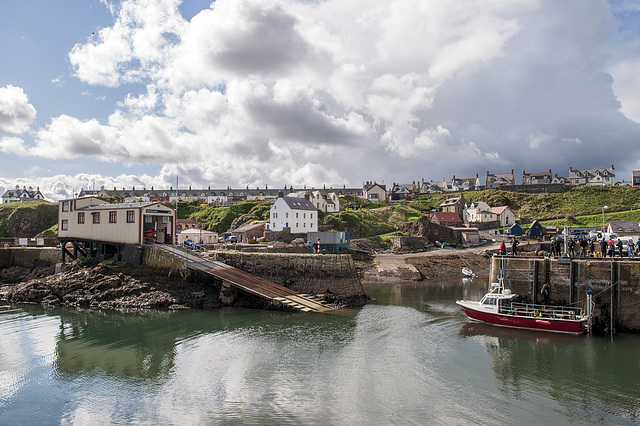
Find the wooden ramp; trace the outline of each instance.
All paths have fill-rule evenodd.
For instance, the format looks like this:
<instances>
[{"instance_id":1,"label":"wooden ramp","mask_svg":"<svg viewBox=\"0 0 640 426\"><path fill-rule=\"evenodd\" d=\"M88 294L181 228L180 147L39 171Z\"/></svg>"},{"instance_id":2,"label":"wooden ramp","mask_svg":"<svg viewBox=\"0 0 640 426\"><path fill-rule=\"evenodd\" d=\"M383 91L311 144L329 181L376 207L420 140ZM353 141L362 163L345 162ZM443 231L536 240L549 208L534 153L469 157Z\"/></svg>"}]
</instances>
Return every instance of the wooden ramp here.
<instances>
[{"instance_id":1,"label":"wooden ramp","mask_svg":"<svg viewBox=\"0 0 640 426\"><path fill-rule=\"evenodd\" d=\"M317 298L304 294L298 294L292 290L218 261L206 259L175 246L155 244L153 247L182 259L187 267L216 277L244 291L266 299L278 302L304 312L325 312L333 309Z\"/></svg>"}]
</instances>

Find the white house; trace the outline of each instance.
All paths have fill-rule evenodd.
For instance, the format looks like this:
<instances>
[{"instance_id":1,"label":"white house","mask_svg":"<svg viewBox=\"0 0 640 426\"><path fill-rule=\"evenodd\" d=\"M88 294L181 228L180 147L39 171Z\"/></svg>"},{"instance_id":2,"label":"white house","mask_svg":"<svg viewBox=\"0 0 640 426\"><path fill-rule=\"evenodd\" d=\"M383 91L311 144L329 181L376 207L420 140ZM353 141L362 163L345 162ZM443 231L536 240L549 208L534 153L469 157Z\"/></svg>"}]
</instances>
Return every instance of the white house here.
<instances>
[{"instance_id":1,"label":"white house","mask_svg":"<svg viewBox=\"0 0 640 426\"><path fill-rule=\"evenodd\" d=\"M463 220L467 222L480 222L482 223L493 222L498 221L497 214L493 212L490 206L486 202L481 201L465 204L463 212Z\"/></svg>"},{"instance_id":2,"label":"white house","mask_svg":"<svg viewBox=\"0 0 640 426\"><path fill-rule=\"evenodd\" d=\"M508 206L501 206L499 207L493 207L491 210L497 215L497 219L501 227L507 226L509 227L515 224L515 215Z\"/></svg>"},{"instance_id":3,"label":"white house","mask_svg":"<svg viewBox=\"0 0 640 426\"><path fill-rule=\"evenodd\" d=\"M305 198L288 197L279 197L271 201L270 206L270 222L267 228L273 231L281 231L285 228L290 228L290 233L299 233L316 232L318 227L318 211L311 201Z\"/></svg>"},{"instance_id":4,"label":"white house","mask_svg":"<svg viewBox=\"0 0 640 426\"><path fill-rule=\"evenodd\" d=\"M14 190L6 190L2 197L2 203L8 203L24 201L44 200L44 197L40 191L38 186L35 191L32 186L28 188L24 187L21 189L17 184Z\"/></svg>"},{"instance_id":5,"label":"white house","mask_svg":"<svg viewBox=\"0 0 640 426\"><path fill-rule=\"evenodd\" d=\"M199 244L214 244L218 242L219 234L215 232L200 229L190 228L180 231L178 235L178 244L182 244L185 240L190 240L194 243Z\"/></svg>"},{"instance_id":6,"label":"white house","mask_svg":"<svg viewBox=\"0 0 640 426\"><path fill-rule=\"evenodd\" d=\"M321 192L316 190L315 191L311 191L301 191L293 193L288 194L289 198L290 197L308 198L311 202L317 209L317 210L330 213L335 212L339 212L339 200L337 194L333 193L334 192L328 193L325 198Z\"/></svg>"}]
</instances>

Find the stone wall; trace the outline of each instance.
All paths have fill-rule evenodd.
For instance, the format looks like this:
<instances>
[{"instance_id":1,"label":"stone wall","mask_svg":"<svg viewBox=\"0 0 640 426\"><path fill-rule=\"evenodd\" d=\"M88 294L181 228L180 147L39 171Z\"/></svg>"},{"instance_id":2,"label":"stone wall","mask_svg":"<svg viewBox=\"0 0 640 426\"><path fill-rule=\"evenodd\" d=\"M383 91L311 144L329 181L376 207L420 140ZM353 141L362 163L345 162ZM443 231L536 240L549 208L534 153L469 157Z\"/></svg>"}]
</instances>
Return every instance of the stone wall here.
<instances>
[{"instance_id":1,"label":"stone wall","mask_svg":"<svg viewBox=\"0 0 640 426\"><path fill-rule=\"evenodd\" d=\"M551 304L584 306L587 290L592 290L595 303L594 326L602 331L608 331L611 323L611 304L613 292L614 331L623 331L640 332L640 268L640 262L632 260L615 260L566 258L516 257L505 256L505 286L525 298L530 302L541 303L540 291L544 283L548 282L551 286ZM497 282L501 257L493 256L491 267L490 282Z\"/></svg>"},{"instance_id":2,"label":"stone wall","mask_svg":"<svg viewBox=\"0 0 640 426\"><path fill-rule=\"evenodd\" d=\"M205 257L218 261L299 292L314 295L324 295L324 299L328 302L335 302L351 306L363 305L368 299L361 283L351 255L321 255L299 254L262 253L227 251L209 251L204 254ZM143 263L149 266L171 270L184 275L195 272L186 269L181 260L162 251L146 248L143 258Z\"/></svg>"},{"instance_id":3,"label":"stone wall","mask_svg":"<svg viewBox=\"0 0 640 426\"><path fill-rule=\"evenodd\" d=\"M213 259L284 286L301 293L312 294L324 294L328 301L339 301L349 304L363 304L367 299L351 256L344 254L331 255L297 254L254 253L232 252L211 252L207 254Z\"/></svg>"},{"instance_id":4,"label":"stone wall","mask_svg":"<svg viewBox=\"0 0 640 426\"><path fill-rule=\"evenodd\" d=\"M32 267L38 263L47 262L53 264L61 262L61 249L57 248L17 248L0 248L0 268L5 268L13 266Z\"/></svg>"}]
</instances>

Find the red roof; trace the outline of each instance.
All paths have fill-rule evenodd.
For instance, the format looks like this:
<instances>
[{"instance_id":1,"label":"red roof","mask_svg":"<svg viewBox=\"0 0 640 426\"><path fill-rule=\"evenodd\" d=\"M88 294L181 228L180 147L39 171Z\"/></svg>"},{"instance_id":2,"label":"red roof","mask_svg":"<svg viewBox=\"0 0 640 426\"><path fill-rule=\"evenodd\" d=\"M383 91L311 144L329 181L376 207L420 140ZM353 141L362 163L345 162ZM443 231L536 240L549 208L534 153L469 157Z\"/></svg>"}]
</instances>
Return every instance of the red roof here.
<instances>
[{"instance_id":1,"label":"red roof","mask_svg":"<svg viewBox=\"0 0 640 426\"><path fill-rule=\"evenodd\" d=\"M431 212L432 217L434 217L439 222L455 222L462 223L462 221L459 216L455 213L447 212Z\"/></svg>"}]
</instances>

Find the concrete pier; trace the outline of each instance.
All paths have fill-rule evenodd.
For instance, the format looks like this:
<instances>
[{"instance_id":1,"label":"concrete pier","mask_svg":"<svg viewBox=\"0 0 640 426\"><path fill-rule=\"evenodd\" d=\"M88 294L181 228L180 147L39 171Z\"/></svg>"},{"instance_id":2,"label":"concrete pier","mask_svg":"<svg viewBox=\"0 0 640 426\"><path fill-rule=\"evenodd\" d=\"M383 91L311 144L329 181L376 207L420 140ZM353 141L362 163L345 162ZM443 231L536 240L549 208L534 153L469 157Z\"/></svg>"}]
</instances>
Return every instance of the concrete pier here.
<instances>
[{"instance_id":1,"label":"concrete pier","mask_svg":"<svg viewBox=\"0 0 640 426\"><path fill-rule=\"evenodd\" d=\"M493 255L491 262L490 282L497 282L502 261L503 262L505 286L529 301L536 303L543 302L539 291L546 282L551 285L550 304L584 307L587 289L593 291L595 304L594 327L607 333L625 331L640 332L640 260L617 258L566 258L498 256Z\"/></svg>"}]
</instances>

